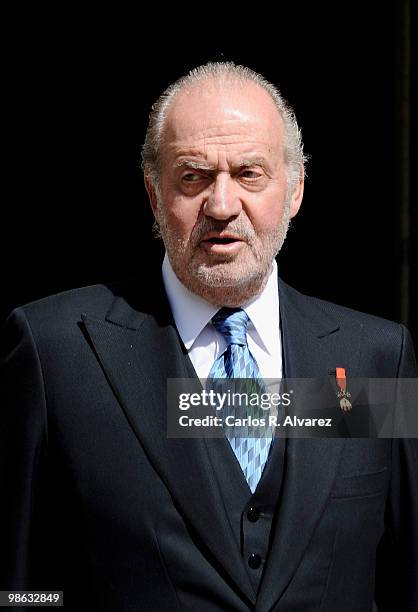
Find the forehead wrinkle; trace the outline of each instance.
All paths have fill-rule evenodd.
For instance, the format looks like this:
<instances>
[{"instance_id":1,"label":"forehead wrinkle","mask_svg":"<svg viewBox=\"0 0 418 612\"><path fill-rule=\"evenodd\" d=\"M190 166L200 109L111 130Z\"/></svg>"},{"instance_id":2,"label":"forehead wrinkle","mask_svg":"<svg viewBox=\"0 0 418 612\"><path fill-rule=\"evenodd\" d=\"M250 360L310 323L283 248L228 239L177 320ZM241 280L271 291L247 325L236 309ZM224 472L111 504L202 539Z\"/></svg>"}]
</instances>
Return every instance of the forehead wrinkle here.
<instances>
[{"instance_id":1,"label":"forehead wrinkle","mask_svg":"<svg viewBox=\"0 0 418 612\"><path fill-rule=\"evenodd\" d=\"M244 142L251 143L261 143L266 145L272 143L272 137L276 130L269 129L265 126L244 124L241 122L234 122L234 126L226 126L222 123L217 126L200 126L194 130L190 129L190 125L184 126L170 125L165 134L164 139L166 146L172 146L179 143L204 143L235 144ZM280 134L279 128L276 133Z\"/></svg>"},{"instance_id":2,"label":"forehead wrinkle","mask_svg":"<svg viewBox=\"0 0 418 612\"><path fill-rule=\"evenodd\" d=\"M262 121L253 122L240 120L228 121L220 121L219 124L210 125L204 120L197 123L193 129L189 121L185 124L173 121L167 126L167 133L171 132L176 137L187 131L190 137L199 139L219 134L226 130L230 132L231 135L235 134L239 135L246 134L253 132L265 131L267 135L270 134L271 130L268 126L262 124Z\"/></svg>"},{"instance_id":3,"label":"forehead wrinkle","mask_svg":"<svg viewBox=\"0 0 418 612\"><path fill-rule=\"evenodd\" d=\"M224 134L226 135L212 135L214 136L202 135L198 138L196 138L191 136L187 138L174 140L166 144L169 147L187 146L188 143L192 143L193 148L199 149L199 147L208 145L233 146L237 145L240 146L252 145L271 146L271 141L269 140L250 136L243 138L239 135L233 134L235 135Z\"/></svg>"},{"instance_id":4,"label":"forehead wrinkle","mask_svg":"<svg viewBox=\"0 0 418 612\"><path fill-rule=\"evenodd\" d=\"M244 142L241 140L225 142L211 142L207 138L200 142L194 142L189 144L184 141L171 142L166 148L172 151L177 158L184 157L189 158L196 157L205 160L208 154L216 153L216 148L219 147L219 151L224 151L225 147L230 148L229 154L246 159L251 159L254 157L265 157L269 155L281 152L283 148L282 146L272 147L270 143L266 143L259 140L248 140Z\"/></svg>"}]
</instances>

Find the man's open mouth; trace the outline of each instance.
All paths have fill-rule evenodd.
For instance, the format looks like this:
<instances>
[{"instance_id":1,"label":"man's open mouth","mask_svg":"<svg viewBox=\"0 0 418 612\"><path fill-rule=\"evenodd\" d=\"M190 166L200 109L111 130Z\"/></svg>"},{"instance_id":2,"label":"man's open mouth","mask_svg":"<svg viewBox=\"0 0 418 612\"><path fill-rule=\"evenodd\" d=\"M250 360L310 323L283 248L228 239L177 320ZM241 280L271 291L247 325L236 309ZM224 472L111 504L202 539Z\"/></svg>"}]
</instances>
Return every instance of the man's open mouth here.
<instances>
[{"instance_id":1,"label":"man's open mouth","mask_svg":"<svg viewBox=\"0 0 418 612\"><path fill-rule=\"evenodd\" d=\"M201 241L200 246L212 257L224 257L226 256L231 257L242 249L245 241L239 236L232 233L222 232L221 233L215 232L208 232Z\"/></svg>"},{"instance_id":2,"label":"man's open mouth","mask_svg":"<svg viewBox=\"0 0 418 612\"><path fill-rule=\"evenodd\" d=\"M240 239L227 237L223 238L217 237L213 237L206 240L206 241L211 243L214 244L230 244L239 241L239 240Z\"/></svg>"},{"instance_id":3,"label":"man's open mouth","mask_svg":"<svg viewBox=\"0 0 418 612\"><path fill-rule=\"evenodd\" d=\"M203 237L202 242L207 243L215 245L230 245L238 242L242 242L241 237L232 233L228 232L209 232Z\"/></svg>"}]
</instances>

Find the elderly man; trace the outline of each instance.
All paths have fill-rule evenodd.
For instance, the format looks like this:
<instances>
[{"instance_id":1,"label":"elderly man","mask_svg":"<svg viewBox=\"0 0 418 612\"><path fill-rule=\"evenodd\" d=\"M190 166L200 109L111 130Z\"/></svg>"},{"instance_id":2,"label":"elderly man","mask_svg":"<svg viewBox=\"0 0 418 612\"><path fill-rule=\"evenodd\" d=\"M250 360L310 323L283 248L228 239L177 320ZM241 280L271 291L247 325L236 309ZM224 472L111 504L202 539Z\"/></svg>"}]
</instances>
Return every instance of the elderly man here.
<instances>
[{"instance_id":1,"label":"elderly man","mask_svg":"<svg viewBox=\"0 0 418 612\"><path fill-rule=\"evenodd\" d=\"M416 377L416 368L409 333L400 325L303 296L278 279L275 257L282 246L290 219L297 214L303 195L304 159L300 133L293 113L274 86L252 70L227 63L202 66L170 86L153 107L143 151L145 183L166 252L161 272L144 283L152 262L142 263L139 278L114 286L92 286L56 295L14 310L6 326L2 343L2 393L3 517L1 589L63 589L65 608L107 611L150 610L294 612L368 612L376 601L379 611L417 610L418 501L417 444L414 440L362 439L268 440L262 448L252 445L243 453L226 438L167 438L166 379L244 376L269 378L328 377L339 365L350 377Z\"/></svg>"}]
</instances>

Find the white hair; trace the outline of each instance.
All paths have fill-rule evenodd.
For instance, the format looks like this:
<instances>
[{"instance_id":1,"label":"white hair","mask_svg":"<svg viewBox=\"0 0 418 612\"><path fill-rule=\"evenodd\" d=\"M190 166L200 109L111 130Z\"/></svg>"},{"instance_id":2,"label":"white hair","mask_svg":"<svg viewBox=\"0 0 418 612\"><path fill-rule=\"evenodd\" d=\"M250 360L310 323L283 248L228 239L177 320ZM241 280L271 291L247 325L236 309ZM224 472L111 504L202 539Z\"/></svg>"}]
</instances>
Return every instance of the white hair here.
<instances>
[{"instance_id":1,"label":"white hair","mask_svg":"<svg viewBox=\"0 0 418 612\"><path fill-rule=\"evenodd\" d=\"M169 108L177 94L185 89L207 80L216 80L223 83L241 83L252 82L264 89L270 96L275 104L283 121L284 127L284 150L285 160L288 167L288 194L292 194L303 173L306 160L303 150L302 136L293 110L277 88L260 74L247 67L229 62L211 62L193 69L187 74L179 78L164 91L153 105L149 117L149 121L142 150L142 167L158 192L161 163L160 149L164 127Z\"/></svg>"}]
</instances>

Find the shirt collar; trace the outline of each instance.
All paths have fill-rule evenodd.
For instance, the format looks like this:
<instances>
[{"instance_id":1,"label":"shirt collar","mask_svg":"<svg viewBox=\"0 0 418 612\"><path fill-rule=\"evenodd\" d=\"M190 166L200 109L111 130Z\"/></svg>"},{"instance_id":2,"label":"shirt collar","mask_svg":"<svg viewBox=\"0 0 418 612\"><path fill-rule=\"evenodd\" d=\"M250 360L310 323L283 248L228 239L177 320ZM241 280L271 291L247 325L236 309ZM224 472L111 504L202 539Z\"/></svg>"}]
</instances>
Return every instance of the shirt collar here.
<instances>
[{"instance_id":1,"label":"shirt collar","mask_svg":"<svg viewBox=\"0 0 418 612\"><path fill-rule=\"evenodd\" d=\"M189 350L205 326L209 323L220 307L208 302L185 287L180 281L173 270L167 255L165 254L162 269L163 281L178 332L187 350ZM273 353L277 337L272 333L272 322L279 328L279 302L277 268L277 263L274 259L271 273L262 292L242 307L247 313L259 336L267 352Z\"/></svg>"},{"instance_id":2,"label":"shirt collar","mask_svg":"<svg viewBox=\"0 0 418 612\"><path fill-rule=\"evenodd\" d=\"M198 336L206 325L209 323L219 308L193 293L182 284L174 272L168 258L167 254L165 254L162 269L163 280L166 291L172 312L179 334L187 350L189 350Z\"/></svg>"},{"instance_id":3,"label":"shirt collar","mask_svg":"<svg viewBox=\"0 0 418 612\"><path fill-rule=\"evenodd\" d=\"M270 355L274 354L277 341L277 335L271 331L273 324L278 331L280 327L279 301L277 262L273 260L272 270L263 291L249 302L243 306L265 348Z\"/></svg>"}]
</instances>

